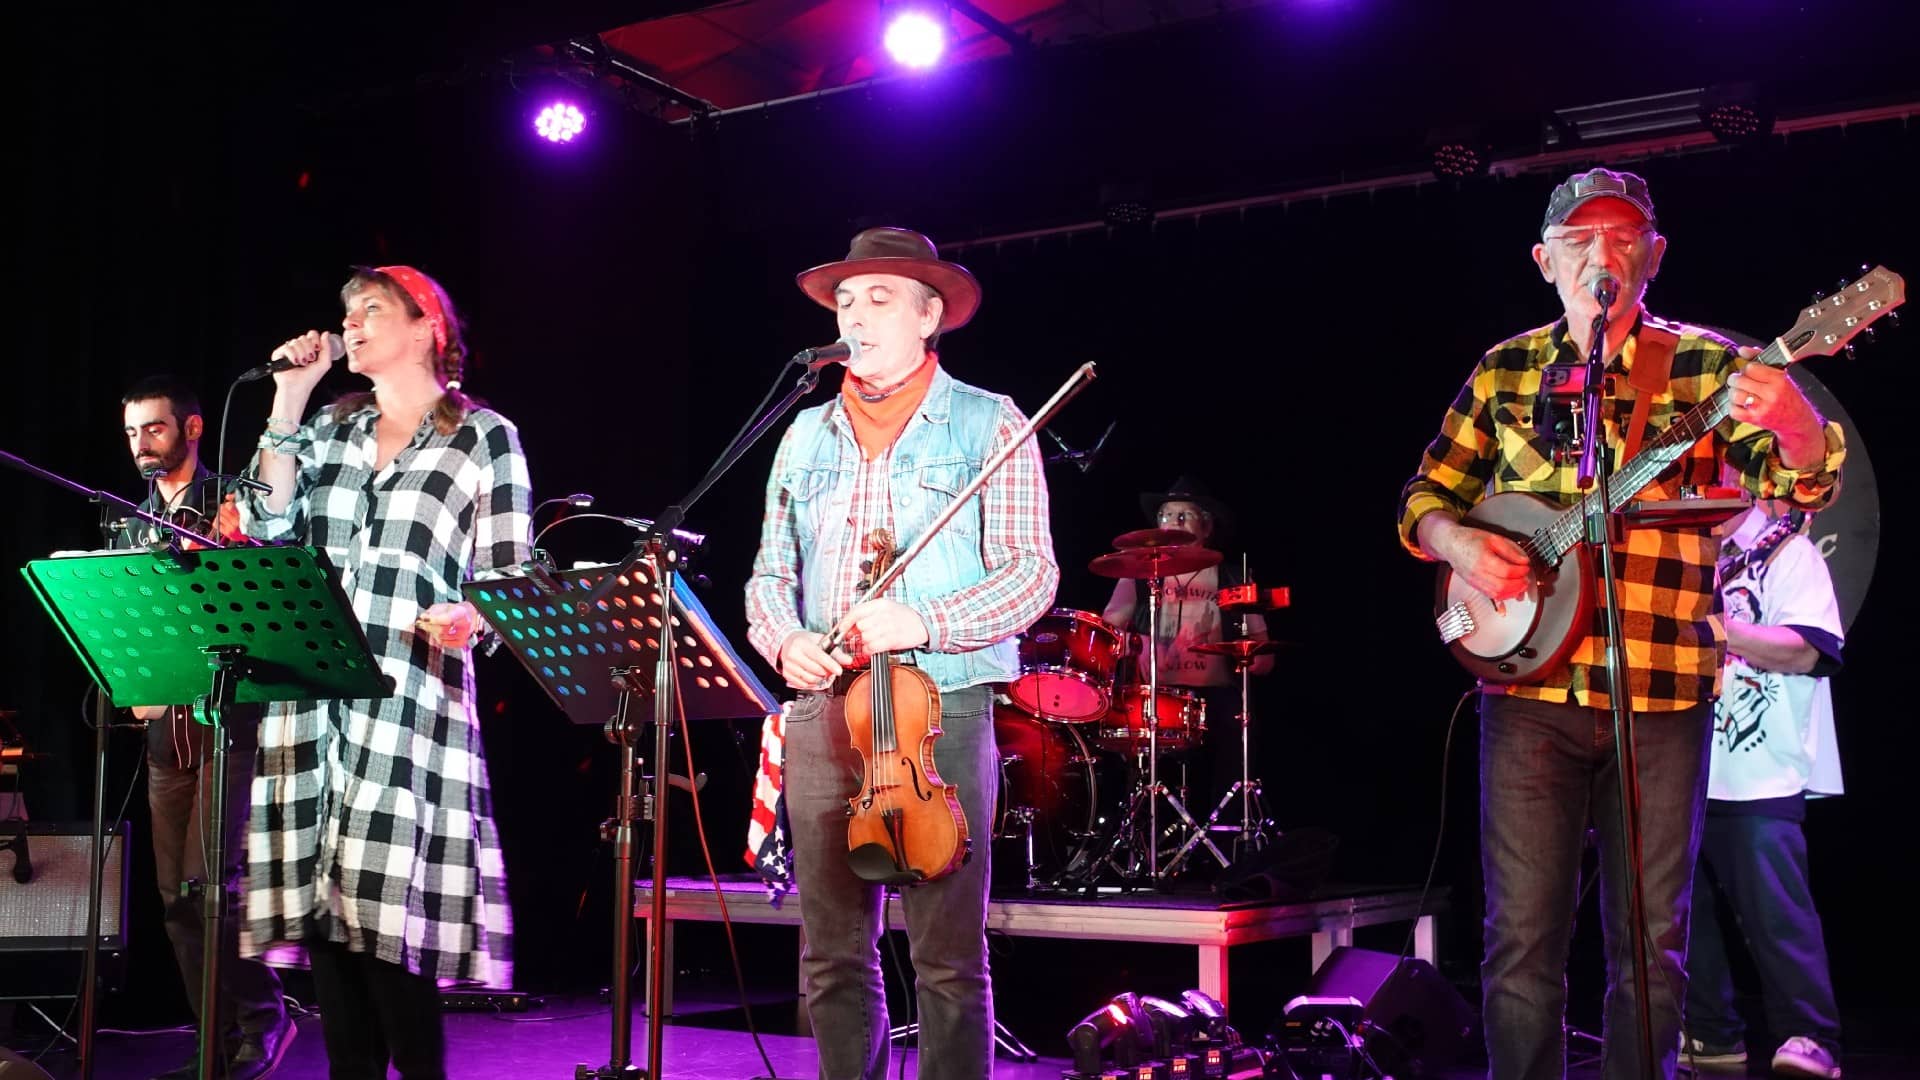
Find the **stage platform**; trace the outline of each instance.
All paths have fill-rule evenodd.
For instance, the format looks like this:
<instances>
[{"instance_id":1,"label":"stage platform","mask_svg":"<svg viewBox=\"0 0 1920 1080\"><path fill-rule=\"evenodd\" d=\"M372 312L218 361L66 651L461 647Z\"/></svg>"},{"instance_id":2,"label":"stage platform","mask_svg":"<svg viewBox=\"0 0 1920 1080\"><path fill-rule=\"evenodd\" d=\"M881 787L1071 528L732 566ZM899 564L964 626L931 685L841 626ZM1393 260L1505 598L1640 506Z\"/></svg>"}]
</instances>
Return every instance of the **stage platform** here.
<instances>
[{"instance_id":1,"label":"stage platform","mask_svg":"<svg viewBox=\"0 0 1920 1080\"><path fill-rule=\"evenodd\" d=\"M1197 988L1225 1004L1228 1000L1230 950L1237 945L1299 937L1311 938L1311 972L1338 946L1352 944L1355 928L1398 922L1414 922L1414 955L1435 963L1434 916L1446 909L1447 890L1435 887L1422 906L1418 889L1344 889L1296 903L1261 902L1224 904L1212 896L1102 890L1095 899L1080 895L992 899L988 911L988 929L1015 936L1184 945L1196 948ZM797 890L787 894L776 907L759 877L730 874L719 881L729 916L735 923L800 926L801 896ZM674 971L672 922L720 922L721 904L709 879L669 877L666 888L667 948L666 971ZM641 880L635 888L635 916L644 921L651 916L651 882ZM897 905L887 905L890 929L904 930L904 914ZM663 1015L673 1014L672 979L663 989ZM640 951L644 962L649 945L643 938Z\"/></svg>"}]
</instances>

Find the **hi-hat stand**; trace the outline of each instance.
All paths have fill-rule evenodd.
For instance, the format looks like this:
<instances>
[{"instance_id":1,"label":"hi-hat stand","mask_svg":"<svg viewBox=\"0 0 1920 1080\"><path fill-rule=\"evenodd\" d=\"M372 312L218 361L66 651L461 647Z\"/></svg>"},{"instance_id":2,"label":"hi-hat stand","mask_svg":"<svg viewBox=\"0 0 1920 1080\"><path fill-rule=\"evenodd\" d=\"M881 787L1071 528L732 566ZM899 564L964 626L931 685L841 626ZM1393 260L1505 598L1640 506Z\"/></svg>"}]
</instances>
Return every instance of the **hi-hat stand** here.
<instances>
[{"instance_id":1,"label":"hi-hat stand","mask_svg":"<svg viewBox=\"0 0 1920 1080\"><path fill-rule=\"evenodd\" d=\"M1242 639L1196 645L1193 651L1224 656L1232 663L1240 684L1241 709L1237 717L1239 726L1241 775L1224 793L1201 827L1192 834L1169 862L1173 872L1200 841L1201 837L1226 829L1234 831L1233 858L1236 862L1249 851L1259 851L1278 836L1278 830L1271 818L1263 796L1262 781L1251 776L1250 735L1253 711L1249 672L1259 656L1277 652L1283 647L1279 641ZM1238 827L1218 825L1222 816L1236 801L1240 802Z\"/></svg>"}]
</instances>

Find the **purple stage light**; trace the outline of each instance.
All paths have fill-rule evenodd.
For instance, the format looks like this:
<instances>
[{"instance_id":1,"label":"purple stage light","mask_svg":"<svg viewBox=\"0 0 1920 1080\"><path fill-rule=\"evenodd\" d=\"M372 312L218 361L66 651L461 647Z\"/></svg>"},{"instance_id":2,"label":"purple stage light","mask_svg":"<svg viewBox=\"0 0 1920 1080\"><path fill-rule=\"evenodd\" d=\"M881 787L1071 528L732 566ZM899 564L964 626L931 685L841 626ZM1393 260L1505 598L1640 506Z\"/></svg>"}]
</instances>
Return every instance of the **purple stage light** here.
<instances>
[{"instance_id":1,"label":"purple stage light","mask_svg":"<svg viewBox=\"0 0 1920 1080\"><path fill-rule=\"evenodd\" d=\"M927 68L936 63L944 51L946 32L945 23L923 11L906 11L895 17L888 26L884 38L885 47L897 62L910 68Z\"/></svg>"},{"instance_id":2,"label":"purple stage light","mask_svg":"<svg viewBox=\"0 0 1920 1080\"><path fill-rule=\"evenodd\" d=\"M586 121L585 115L573 104L566 102L556 102L541 109L534 122L536 133L554 143L570 142L583 131Z\"/></svg>"}]
</instances>

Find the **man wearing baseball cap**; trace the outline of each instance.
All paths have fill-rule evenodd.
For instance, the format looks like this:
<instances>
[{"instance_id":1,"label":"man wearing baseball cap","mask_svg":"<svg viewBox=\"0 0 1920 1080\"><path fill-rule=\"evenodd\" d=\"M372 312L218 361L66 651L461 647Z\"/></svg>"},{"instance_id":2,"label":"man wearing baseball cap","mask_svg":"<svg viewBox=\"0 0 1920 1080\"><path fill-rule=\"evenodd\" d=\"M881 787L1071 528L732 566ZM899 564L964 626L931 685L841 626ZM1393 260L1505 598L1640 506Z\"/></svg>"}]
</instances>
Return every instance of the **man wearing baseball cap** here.
<instances>
[{"instance_id":1,"label":"man wearing baseball cap","mask_svg":"<svg viewBox=\"0 0 1920 1080\"><path fill-rule=\"evenodd\" d=\"M1725 641L1714 579L1716 542L1707 528L1632 529L1615 549L1638 773L1641 877L1648 927L1648 987L1656 1062L1642 1061L1632 951L1603 612L1577 627L1569 658L1529 682L1481 687L1481 853L1485 892L1483 1017L1492 1078L1557 1077L1564 1075L1565 964L1578 894L1582 849L1589 827L1599 835L1603 927L1609 959L1603 1072L1610 1077L1672 1076L1680 1040L1691 883L1705 798L1708 739ZM1654 317L1641 303L1668 250L1646 182L1634 174L1598 168L1572 176L1553 190L1532 259L1561 302L1561 318L1496 345L1479 360L1401 495L1399 538L1416 557L1448 563L1457 578L1499 604L1526 595L1538 571L1519 542L1462 518L1488 495L1523 491L1567 507L1579 499L1575 455L1557 451L1541 385L1546 365L1585 363L1606 294L1604 445L1617 471L1642 433L1648 443L1696 404L1727 387L1732 413L1638 494L1645 499L1670 499L1717 483L1724 462L1750 494L1815 510L1832 500L1845 448L1841 431L1821 418L1783 370L1744 361L1756 353L1704 329Z\"/></svg>"},{"instance_id":2,"label":"man wearing baseball cap","mask_svg":"<svg viewBox=\"0 0 1920 1080\"><path fill-rule=\"evenodd\" d=\"M1016 636L1050 608L1058 582L1040 452L1030 438L883 593L873 596L862 582L873 570L868 541L884 528L903 551L919 539L991 457L1019 434L1027 422L1010 400L948 376L936 347L941 335L967 324L980 303L980 286L963 266L939 258L931 240L907 229L876 227L855 236L846 259L808 269L796 281L807 297L835 312L842 340L857 343L836 400L801 412L780 442L768 484L760 547L745 594L750 642L800 694L787 711L784 785L793 838L793 865L807 941L803 970L821 1077L882 1080L887 1072L889 1026L878 949L882 925L883 886L856 874L848 861L849 800L859 793L863 761L849 740L845 675L881 652L916 666L934 682L943 732L933 745L938 778L956 786L973 841L970 859L948 875L902 889L920 1023L918 1076L974 1080L992 1075L994 1025L985 933L991 812L999 768L992 721L992 686L1017 674Z\"/></svg>"}]
</instances>

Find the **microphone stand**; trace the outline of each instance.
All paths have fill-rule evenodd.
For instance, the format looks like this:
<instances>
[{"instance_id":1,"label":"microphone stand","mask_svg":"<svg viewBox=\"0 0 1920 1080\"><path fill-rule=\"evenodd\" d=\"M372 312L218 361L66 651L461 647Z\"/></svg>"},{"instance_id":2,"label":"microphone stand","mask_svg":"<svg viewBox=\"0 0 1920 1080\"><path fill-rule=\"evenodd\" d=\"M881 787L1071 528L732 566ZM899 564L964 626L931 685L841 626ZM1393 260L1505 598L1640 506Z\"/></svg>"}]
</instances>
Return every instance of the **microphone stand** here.
<instances>
[{"instance_id":1,"label":"microphone stand","mask_svg":"<svg viewBox=\"0 0 1920 1080\"><path fill-rule=\"evenodd\" d=\"M626 916L616 941L611 1058L598 1070L583 1064L576 1069L576 1080L661 1080L663 1056L663 1008L668 925L666 917L666 851L672 710L679 696L672 623L662 628L653 678L653 780L640 798L634 798L632 778L636 766L638 725L626 709L630 691L639 688L638 669L623 669L619 712L608 724L609 737L623 748L622 788L613 835L616 843L616 872L622 879L614 897L616 914L629 902L634 840L631 826L636 810L649 811L652 834L648 967L646 975L646 1069L640 1072L631 1063L630 996ZM819 359L808 349L789 362L803 370L785 396L754 417L738 432L693 491L643 528L630 555L574 606L583 617L605 602L606 596L648 562L667 617L671 615L680 542L697 543L697 536L679 529L689 509L801 398L817 387L820 369L833 361Z\"/></svg>"},{"instance_id":2,"label":"microphone stand","mask_svg":"<svg viewBox=\"0 0 1920 1080\"><path fill-rule=\"evenodd\" d=\"M1632 967L1641 1049L1648 1076L1658 1076L1653 1038L1647 948L1647 918L1644 899L1639 791L1630 680L1621 633L1613 543L1626 532L1622 516L1613 508L1608 488L1612 465L1599 448L1605 426L1602 408L1609 312L1615 298L1614 289L1596 287L1600 310L1593 321L1582 407L1585 420L1576 482L1582 491L1597 487L1598 497L1587 516L1584 543L1598 555L1606 642L1606 660L1619 784L1620 820L1632 941Z\"/></svg>"},{"instance_id":3,"label":"microphone stand","mask_svg":"<svg viewBox=\"0 0 1920 1080\"><path fill-rule=\"evenodd\" d=\"M725 449L703 478L685 498L667 508L641 535L627 559L575 605L576 614L589 614L616 585L619 578L630 573L648 557L648 550L656 538L670 539L683 523L688 510L783 416L803 397L817 388L820 370L834 361L812 359L809 355L817 350L803 350L789 364L804 369L785 396L748 422Z\"/></svg>"}]
</instances>

